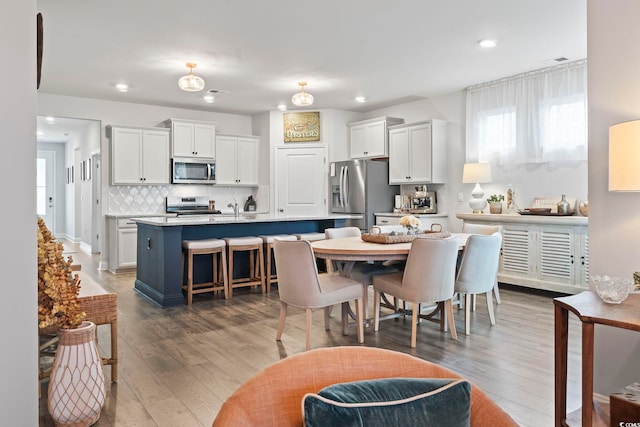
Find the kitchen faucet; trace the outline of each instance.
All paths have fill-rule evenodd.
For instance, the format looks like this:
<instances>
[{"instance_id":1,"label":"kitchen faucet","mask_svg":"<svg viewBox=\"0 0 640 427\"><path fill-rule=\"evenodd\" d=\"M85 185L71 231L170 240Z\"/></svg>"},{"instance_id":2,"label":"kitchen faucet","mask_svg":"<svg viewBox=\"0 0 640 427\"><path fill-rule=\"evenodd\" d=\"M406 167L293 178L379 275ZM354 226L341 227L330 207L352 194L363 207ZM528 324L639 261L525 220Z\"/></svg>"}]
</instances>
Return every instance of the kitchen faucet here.
<instances>
[{"instance_id":1,"label":"kitchen faucet","mask_svg":"<svg viewBox=\"0 0 640 427\"><path fill-rule=\"evenodd\" d=\"M234 211L234 215L237 219L239 216L239 209L238 204L234 199L234 203L233 204L231 203L228 204L228 207L232 208Z\"/></svg>"}]
</instances>

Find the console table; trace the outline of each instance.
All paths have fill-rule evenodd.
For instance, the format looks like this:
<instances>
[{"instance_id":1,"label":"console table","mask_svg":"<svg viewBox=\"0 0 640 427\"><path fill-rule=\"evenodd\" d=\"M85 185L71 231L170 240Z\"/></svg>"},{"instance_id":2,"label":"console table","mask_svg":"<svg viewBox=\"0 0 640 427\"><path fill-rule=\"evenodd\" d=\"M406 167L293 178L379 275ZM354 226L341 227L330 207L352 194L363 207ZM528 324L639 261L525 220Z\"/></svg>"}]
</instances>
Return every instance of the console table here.
<instances>
[{"instance_id":1,"label":"console table","mask_svg":"<svg viewBox=\"0 0 640 427\"><path fill-rule=\"evenodd\" d=\"M594 292L586 291L576 295L554 298L555 347L555 426L581 425L587 427L595 426L593 415L594 406L593 401L594 335L594 325L598 324L631 330L640 332L640 294L632 294L621 304L606 304ZM571 414L567 417L566 408L567 376L568 326L568 315L569 311L575 314L581 322L582 328L582 406L580 414Z\"/></svg>"}]
</instances>

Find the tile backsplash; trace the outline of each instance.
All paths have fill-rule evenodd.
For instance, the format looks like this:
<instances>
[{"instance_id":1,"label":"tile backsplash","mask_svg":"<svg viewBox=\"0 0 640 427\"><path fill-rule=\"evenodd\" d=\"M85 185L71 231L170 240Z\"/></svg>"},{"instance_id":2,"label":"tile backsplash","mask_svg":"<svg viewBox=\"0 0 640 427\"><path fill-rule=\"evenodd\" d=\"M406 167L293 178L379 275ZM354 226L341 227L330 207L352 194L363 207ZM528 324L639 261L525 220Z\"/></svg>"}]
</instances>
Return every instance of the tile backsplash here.
<instances>
[{"instance_id":1,"label":"tile backsplash","mask_svg":"<svg viewBox=\"0 0 640 427\"><path fill-rule=\"evenodd\" d=\"M243 187L220 187L208 185L180 185L158 186L143 186L133 185L131 186L110 186L108 197L108 213L114 215L141 214L152 215L165 213L165 196L180 196L184 197L197 196L205 196L216 201L216 208L224 213L233 211L226 206L230 203L237 202L241 209L250 194L256 200L258 212L267 212L269 208L269 186L261 186L257 188Z\"/></svg>"}]
</instances>

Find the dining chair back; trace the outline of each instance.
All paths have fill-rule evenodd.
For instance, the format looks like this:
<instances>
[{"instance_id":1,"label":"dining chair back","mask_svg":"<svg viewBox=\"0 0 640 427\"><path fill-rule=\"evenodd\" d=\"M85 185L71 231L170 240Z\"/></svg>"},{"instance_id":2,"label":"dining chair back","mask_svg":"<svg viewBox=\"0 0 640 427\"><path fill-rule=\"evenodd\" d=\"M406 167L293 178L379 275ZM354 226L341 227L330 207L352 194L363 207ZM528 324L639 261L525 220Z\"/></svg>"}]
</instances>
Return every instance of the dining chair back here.
<instances>
[{"instance_id":1,"label":"dining chair back","mask_svg":"<svg viewBox=\"0 0 640 427\"><path fill-rule=\"evenodd\" d=\"M491 235L497 232L502 233L504 228L500 225L469 224L471 223L463 223L462 231L463 233L476 234ZM495 295L496 301L497 304L501 304L501 300L497 278L494 284L493 291ZM473 309L475 312L475 296L474 301Z\"/></svg>"},{"instance_id":2,"label":"dining chair back","mask_svg":"<svg viewBox=\"0 0 640 427\"><path fill-rule=\"evenodd\" d=\"M412 304L412 330L411 347L415 347L418 317L439 321L441 330L445 331L447 322L453 339L457 338L453 316L452 303L454 288L456 260L460 244L455 236L443 239L423 238L417 238L413 240L404 272L373 276L374 296L374 328L377 332L379 326L381 293L388 294ZM420 313L420 303L437 303L440 316L437 320L429 316L424 318ZM399 313L395 313L385 318L398 317Z\"/></svg>"},{"instance_id":3,"label":"dining chair back","mask_svg":"<svg viewBox=\"0 0 640 427\"><path fill-rule=\"evenodd\" d=\"M339 238L348 237L357 237L361 236L361 230L357 227L337 227L335 228L329 228L325 229L325 235L327 239Z\"/></svg>"},{"instance_id":4,"label":"dining chair back","mask_svg":"<svg viewBox=\"0 0 640 427\"><path fill-rule=\"evenodd\" d=\"M491 325L495 325L495 317L493 308L492 291L496 282L502 237L499 231L489 235L473 234L468 238L456 280L454 290L464 296L465 310L465 334L470 335L470 314L471 306L470 295L485 293L487 298L487 304Z\"/></svg>"},{"instance_id":5,"label":"dining chair back","mask_svg":"<svg viewBox=\"0 0 640 427\"><path fill-rule=\"evenodd\" d=\"M310 242L304 240L286 241L275 239L273 243L273 248L278 274L278 288L281 305L280 316L276 340L280 341L283 332L288 304L306 310L306 349L310 349L311 310L315 308L325 308L325 329L329 331L329 312L328 308L335 304L342 303L342 320L343 334L346 334L348 317L347 313L349 301L355 300L356 310L356 317L358 341L363 343L363 292L361 283L334 273L330 274L326 273L318 274L315 258Z\"/></svg>"}]
</instances>

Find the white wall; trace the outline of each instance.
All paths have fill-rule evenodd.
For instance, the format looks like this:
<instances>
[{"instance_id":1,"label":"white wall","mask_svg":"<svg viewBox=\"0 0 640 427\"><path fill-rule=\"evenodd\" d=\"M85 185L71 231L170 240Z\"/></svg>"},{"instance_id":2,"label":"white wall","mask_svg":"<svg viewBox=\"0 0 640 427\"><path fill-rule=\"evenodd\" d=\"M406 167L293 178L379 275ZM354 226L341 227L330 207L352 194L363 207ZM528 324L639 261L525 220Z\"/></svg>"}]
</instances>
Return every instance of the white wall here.
<instances>
[{"instance_id":1,"label":"white wall","mask_svg":"<svg viewBox=\"0 0 640 427\"><path fill-rule=\"evenodd\" d=\"M0 367L0 417L2 425L31 427L38 425L37 332L37 282L36 203L35 199L36 177L34 172L36 159L36 52L36 0L8 0L3 3L0 19L0 48L4 64L12 65L0 67L0 128L0 137L7 160L0 169L0 182L3 182L3 199L20 208L20 212L10 209L0 209L0 220L4 226L2 238L5 247L0 258L0 270L2 274L3 295L0 299L0 322L3 326L3 349Z\"/></svg>"},{"instance_id":2,"label":"white wall","mask_svg":"<svg viewBox=\"0 0 640 427\"><path fill-rule=\"evenodd\" d=\"M640 193L608 193L608 127L616 123L640 118L640 52L637 47L640 31L637 20L640 15L640 3L636 0L619 0L613 1L587 0L589 107L589 195L590 199L589 210L590 266L591 274L606 274L631 278L634 271L640 271L640 257L638 247L640 239ZM640 378L640 337L638 333L603 327L596 327L595 390L606 395Z\"/></svg>"}]
</instances>

